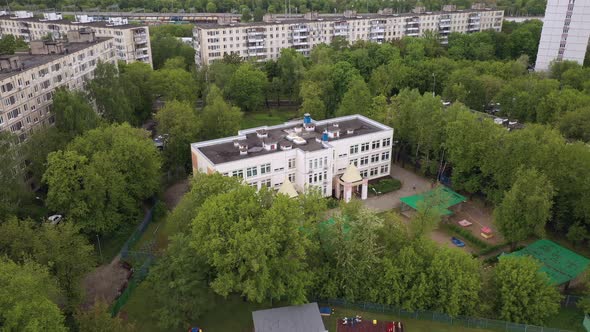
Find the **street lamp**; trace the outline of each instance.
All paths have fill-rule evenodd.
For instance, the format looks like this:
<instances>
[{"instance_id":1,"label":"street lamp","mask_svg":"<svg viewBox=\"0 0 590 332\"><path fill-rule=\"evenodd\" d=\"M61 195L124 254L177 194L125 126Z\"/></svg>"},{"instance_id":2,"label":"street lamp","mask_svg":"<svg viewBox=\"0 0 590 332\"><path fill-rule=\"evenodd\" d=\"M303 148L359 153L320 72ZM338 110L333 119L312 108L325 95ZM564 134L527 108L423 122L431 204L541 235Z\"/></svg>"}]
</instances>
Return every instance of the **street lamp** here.
<instances>
[{"instance_id":1,"label":"street lamp","mask_svg":"<svg viewBox=\"0 0 590 332\"><path fill-rule=\"evenodd\" d=\"M432 73L433 79L433 93L432 91L433 97L435 97L436 81L436 76L434 72Z\"/></svg>"}]
</instances>

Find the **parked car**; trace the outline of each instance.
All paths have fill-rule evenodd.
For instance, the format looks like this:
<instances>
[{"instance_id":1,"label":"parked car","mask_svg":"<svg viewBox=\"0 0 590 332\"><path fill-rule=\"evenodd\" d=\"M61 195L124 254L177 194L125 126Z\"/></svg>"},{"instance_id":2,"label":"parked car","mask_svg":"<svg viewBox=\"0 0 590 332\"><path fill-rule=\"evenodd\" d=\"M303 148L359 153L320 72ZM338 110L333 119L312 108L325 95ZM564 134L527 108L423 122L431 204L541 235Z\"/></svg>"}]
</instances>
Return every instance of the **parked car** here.
<instances>
[{"instance_id":1,"label":"parked car","mask_svg":"<svg viewBox=\"0 0 590 332\"><path fill-rule=\"evenodd\" d=\"M460 247L464 247L465 245L465 243L459 239L455 237L452 237L451 240L455 246Z\"/></svg>"},{"instance_id":2,"label":"parked car","mask_svg":"<svg viewBox=\"0 0 590 332\"><path fill-rule=\"evenodd\" d=\"M60 223L62 221L63 217L62 215L57 214L48 217L48 222L52 225L56 225Z\"/></svg>"}]
</instances>

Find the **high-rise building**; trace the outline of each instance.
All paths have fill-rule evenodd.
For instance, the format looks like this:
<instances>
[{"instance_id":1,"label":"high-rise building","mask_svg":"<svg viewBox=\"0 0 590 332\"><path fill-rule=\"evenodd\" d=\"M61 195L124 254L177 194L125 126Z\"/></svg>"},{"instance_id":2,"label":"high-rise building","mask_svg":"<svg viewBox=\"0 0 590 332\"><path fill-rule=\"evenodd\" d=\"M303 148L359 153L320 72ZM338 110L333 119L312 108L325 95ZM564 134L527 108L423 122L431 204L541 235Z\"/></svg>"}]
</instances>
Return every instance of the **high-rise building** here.
<instances>
[{"instance_id":1,"label":"high-rise building","mask_svg":"<svg viewBox=\"0 0 590 332\"><path fill-rule=\"evenodd\" d=\"M151 48L148 26L129 25L127 20L119 17L109 19L105 21L97 21L86 15L76 15L77 22L63 19L61 14L45 13L43 18L34 18L31 12L18 11L11 14L4 12L0 12L0 36L8 34L23 38L27 42L42 39L50 35L53 39L60 39L65 38L68 31L83 29L92 29L98 37L112 38L113 47L118 60L130 63L138 61L152 65Z\"/></svg>"},{"instance_id":2,"label":"high-rise building","mask_svg":"<svg viewBox=\"0 0 590 332\"><path fill-rule=\"evenodd\" d=\"M99 61L116 64L116 58L112 38L96 38L93 31L81 29L68 32L68 42L62 40L50 41L32 41L30 52L20 54L0 55L0 131L6 130L18 136L21 142L25 140L35 128L50 125L54 122L51 107L54 91L60 87L76 90L82 89L87 81L93 78L93 73Z\"/></svg>"},{"instance_id":3,"label":"high-rise building","mask_svg":"<svg viewBox=\"0 0 590 332\"><path fill-rule=\"evenodd\" d=\"M481 8L466 10L456 10L451 6L445 6L445 10L438 12L426 12L421 9L411 13L397 14L384 10L377 14L357 14L353 12L347 12L339 15L310 13L298 18L281 15L267 15L264 22L248 23L239 23L229 22L196 24L193 31L194 47L196 51L195 58L196 65L206 65L223 58L224 54L237 54L243 58L261 61L278 58L282 48L292 48L304 55L308 55L313 47L323 43L329 44L335 37L343 38L351 43L362 40L381 43L409 36L422 36L426 33L435 33L444 44L451 32L470 33L488 30L502 31L503 11Z\"/></svg>"},{"instance_id":4,"label":"high-rise building","mask_svg":"<svg viewBox=\"0 0 590 332\"><path fill-rule=\"evenodd\" d=\"M535 69L541 71L548 70L552 61L572 60L582 64L585 56L590 36L590 0L548 0L545 14L540 42L536 62Z\"/></svg>"},{"instance_id":5,"label":"high-rise building","mask_svg":"<svg viewBox=\"0 0 590 332\"><path fill-rule=\"evenodd\" d=\"M392 154L393 129L378 122L360 115L354 115L315 121L307 113L302 121L298 120L275 126L266 126L239 131L237 136L195 143L191 144L193 174L199 172L208 174L218 172L224 175L241 178L248 184L259 189L264 186L275 189L292 196L305 191L307 187L317 187L325 197L333 195L348 201L355 195L362 199L366 199L368 192L368 180L389 176Z\"/></svg>"}]
</instances>

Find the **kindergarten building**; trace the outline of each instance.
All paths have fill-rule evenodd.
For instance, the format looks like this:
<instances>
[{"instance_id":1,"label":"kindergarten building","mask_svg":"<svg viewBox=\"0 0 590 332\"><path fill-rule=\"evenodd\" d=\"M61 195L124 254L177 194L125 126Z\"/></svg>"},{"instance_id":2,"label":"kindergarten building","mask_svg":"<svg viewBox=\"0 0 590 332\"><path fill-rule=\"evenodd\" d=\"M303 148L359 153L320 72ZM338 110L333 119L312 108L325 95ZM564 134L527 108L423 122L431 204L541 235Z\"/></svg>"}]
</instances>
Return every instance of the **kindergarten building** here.
<instances>
[{"instance_id":1,"label":"kindergarten building","mask_svg":"<svg viewBox=\"0 0 590 332\"><path fill-rule=\"evenodd\" d=\"M325 197L334 196L348 201L354 196L363 199L367 198L369 180L390 175L393 129L385 125L361 115L353 115L318 121L314 121L307 113L302 120L294 120L281 125L260 127L242 130L235 136L195 143L191 144L191 149L193 173L201 172L210 174L216 172L229 176L242 178L248 184L259 189L263 186L276 189L293 196L304 191L308 187L317 187Z\"/></svg>"}]
</instances>

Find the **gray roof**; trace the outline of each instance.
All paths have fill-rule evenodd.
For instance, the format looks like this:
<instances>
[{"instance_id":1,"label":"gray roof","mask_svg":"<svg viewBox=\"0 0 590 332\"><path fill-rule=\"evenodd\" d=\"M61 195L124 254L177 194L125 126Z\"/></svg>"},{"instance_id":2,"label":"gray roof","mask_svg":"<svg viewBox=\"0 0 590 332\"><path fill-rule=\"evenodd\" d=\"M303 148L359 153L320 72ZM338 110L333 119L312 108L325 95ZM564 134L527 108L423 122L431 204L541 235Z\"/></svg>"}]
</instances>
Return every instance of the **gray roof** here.
<instances>
[{"instance_id":1,"label":"gray roof","mask_svg":"<svg viewBox=\"0 0 590 332\"><path fill-rule=\"evenodd\" d=\"M266 150L262 148L263 141L270 142L277 142L281 145L291 145L293 149L300 149L304 151L315 151L324 149L323 144L315 139L321 139L323 132L327 127L334 128L334 124L338 124L338 128L340 131L340 138L330 138L328 142L368 134L384 130L359 118L351 118L344 120L339 120L337 118L329 120L329 125L324 124L316 125L314 131L307 131L303 130L297 135L306 140L306 144L298 145L287 140L288 131L303 125L303 121L296 123L289 123L289 125L277 126L266 129L268 138L259 138L255 131L245 134L246 139L239 140L240 143L248 146L248 155L240 155L238 147L234 146L233 141L228 141L215 144L197 147L212 163L217 164L250 158L253 157L280 152L280 149L274 150ZM352 133L347 132L348 129L353 129Z\"/></svg>"},{"instance_id":2,"label":"gray roof","mask_svg":"<svg viewBox=\"0 0 590 332\"><path fill-rule=\"evenodd\" d=\"M90 47L113 38L110 37L97 37L94 42L65 43L64 47L67 51L67 53L59 54L46 54L48 55L40 54L41 55L21 54L17 53L7 56L10 57L17 56L21 62L22 66L20 70L14 70L7 72L0 72L0 80L2 80L21 73L24 71L52 62L59 59Z\"/></svg>"},{"instance_id":3,"label":"gray roof","mask_svg":"<svg viewBox=\"0 0 590 332\"><path fill-rule=\"evenodd\" d=\"M144 28L148 27L145 25L136 25L132 24L114 25L110 25L105 21L99 21L80 23L65 19L51 20L47 20L40 18L35 17L31 18L15 18L9 14L5 15L0 15L0 19L4 20L8 20L18 22L38 23L53 24L63 24L75 26L84 26L99 28L108 28L125 30L127 29Z\"/></svg>"},{"instance_id":4,"label":"gray roof","mask_svg":"<svg viewBox=\"0 0 590 332\"><path fill-rule=\"evenodd\" d=\"M327 331L322 320L317 303L314 302L298 306L293 306L269 309L256 311L252 313L255 328L255 332L323 332Z\"/></svg>"}]
</instances>

